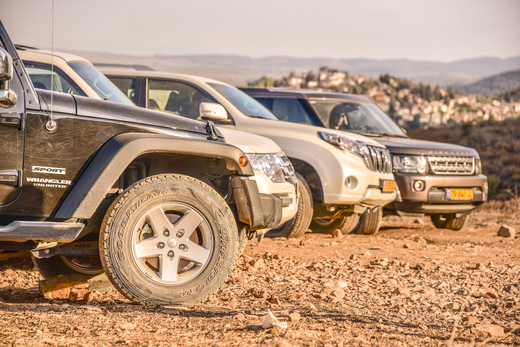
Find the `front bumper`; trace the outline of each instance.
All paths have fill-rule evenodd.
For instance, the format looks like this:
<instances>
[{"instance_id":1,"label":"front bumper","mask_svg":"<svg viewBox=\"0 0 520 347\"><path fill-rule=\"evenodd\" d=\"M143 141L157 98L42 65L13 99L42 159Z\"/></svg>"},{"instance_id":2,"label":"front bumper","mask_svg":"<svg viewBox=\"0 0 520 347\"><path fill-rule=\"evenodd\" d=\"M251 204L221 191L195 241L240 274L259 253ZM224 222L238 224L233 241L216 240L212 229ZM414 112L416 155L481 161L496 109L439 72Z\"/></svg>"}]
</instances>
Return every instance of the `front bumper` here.
<instances>
[{"instance_id":1,"label":"front bumper","mask_svg":"<svg viewBox=\"0 0 520 347\"><path fill-rule=\"evenodd\" d=\"M371 171L367 168L362 159L354 154L348 154L338 150L337 152L329 151L323 152L320 156L326 168L325 172L320 172L320 179L322 179L323 199L323 203L327 205L356 205L360 204L372 207L384 206L395 200L397 192L383 193L382 188L382 180L394 181L394 177L392 173L384 173Z\"/></svg>"},{"instance_id":2,"label":"front bumper","mask_svg":"<svg viewBox=\"0 0 520 347\"><path fill-rule=\"evenodd\" d=\"M484 175L465 176L461 175L422 175L414 174L396 173L394 174L398 189L398 194L395 203L396 210L408 213L424 213L428 214L451 213L467 213L474 209L487 200L487 177ZM465 200L452 200L447 197L447 189L468 189L473 190L473 198ZM424 182L424 190L418 191L413 188L414 182L419 180Z\"/></svg>"},{"instance_id":3,"label":"front bumper","mask_svg":"<svg viewBox=\"0 0 520 347\"><path fill-rule=\"evenodd\" d=\"M255 175L248 179L253 180L257 183L259 193L264 194L270 194L282 199L282 217L280 224L285 222L293 218L297 211L297 186L294 184L289 182L279 183L272 182L265 174L258 170L254 170Z\"/></svg>"},{"instance_id":4,"label":"front bumper","mask_svg":"<svg viewBox=\"0 0 520 347\"><path fill-rule=\"evenodd\" d=\"M242 223L246 224L246 228L251 231L266 228L272 228L278 226L282 218L282 207L283 203L281 198L270 194L264 194L259 192L257 181L247 178L235 176L231 180L231 184L233 192L233 200L236 205L239 219Z\"/></svg>"}]
</instances>

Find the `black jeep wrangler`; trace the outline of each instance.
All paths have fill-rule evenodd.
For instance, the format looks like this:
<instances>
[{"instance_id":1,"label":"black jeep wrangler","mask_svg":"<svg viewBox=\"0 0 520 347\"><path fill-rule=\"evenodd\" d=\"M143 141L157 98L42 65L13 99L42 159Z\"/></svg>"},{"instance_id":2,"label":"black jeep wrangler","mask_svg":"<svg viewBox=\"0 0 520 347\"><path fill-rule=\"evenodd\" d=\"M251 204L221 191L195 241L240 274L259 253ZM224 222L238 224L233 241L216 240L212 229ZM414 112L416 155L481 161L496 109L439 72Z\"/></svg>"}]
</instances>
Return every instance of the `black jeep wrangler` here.
<instances>
[{"instance_id":1,"label":"black jeep wrangler","mask_svg":"<svg viewBox=\"0 0 520 347\"><path fill-rule=\"evenodd\" d=\"M262 228L276 226L280 222L282 203L280 199L268 194L259 194L255 181L248 178L254 173L243 152L225 142L222 136L212 125L141 108L65 94L35 89L4 27L0 21L0 148L4 156L0 163L0 250L31 250L36 265L44 277L74 273L93 275L104 271L114 286L129 299L144 303L178 303L203 301L216 292L227 278L239 254L239 243L246 233Z\"/></svg>"}]
</instances>

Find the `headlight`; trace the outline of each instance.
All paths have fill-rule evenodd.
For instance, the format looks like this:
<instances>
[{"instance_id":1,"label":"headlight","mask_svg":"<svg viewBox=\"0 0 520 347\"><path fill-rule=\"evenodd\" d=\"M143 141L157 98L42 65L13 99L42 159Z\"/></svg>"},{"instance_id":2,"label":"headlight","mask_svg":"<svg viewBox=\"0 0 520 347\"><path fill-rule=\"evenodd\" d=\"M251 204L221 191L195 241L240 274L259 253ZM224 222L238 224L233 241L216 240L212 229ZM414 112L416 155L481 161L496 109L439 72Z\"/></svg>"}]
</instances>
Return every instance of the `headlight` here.
<instances>
[{"instance_id":1,"label":"headlight","mask_svg":"<svg viewBox=\"0 0 520 347\"><path fill-rule=\"evenodd\" d=\"M335 134L323 132L318 132L319 137L325 141L343 150L347 150L352 152L364 158L364 153L368 151L363 143L349 139L349 138Z\"/></svg>"},{"instance_id":2,"label":"headlight","mask_svg":"<svg viewBox=\"0 0 520 347\"><path fill-rule=\"evenodd\" d=\"M480 175L482 172L482 168L481 161L479 157L478 157L476 158L475 159L475 173L476 175Z\"/></svg>"},{"instance_id":3,"label":"headlight","mask_svg":"<svg viewBox=\"0 0 520 347\"><path fill-rule=\"evenodd\" d=\"M275 183L283 183L287 181L293 182L295 176L294 173L294 169L291 163L287 157L281 153L276 154L245 154L248 156L250 163L254 169L260 171L270 178L271 181Z\"/></svg>"},{"instance_id":4,"label":"headlight","mask_svg":"<svg viewBox=\"0 0 520 347\"><path fill-rule=\"evenodd\" d=\"M425 174L428 168L426 159L424 156L402 155L393 155L393 166L397 172L410 173L414 173Z\"/></svg>"}]
</instances>

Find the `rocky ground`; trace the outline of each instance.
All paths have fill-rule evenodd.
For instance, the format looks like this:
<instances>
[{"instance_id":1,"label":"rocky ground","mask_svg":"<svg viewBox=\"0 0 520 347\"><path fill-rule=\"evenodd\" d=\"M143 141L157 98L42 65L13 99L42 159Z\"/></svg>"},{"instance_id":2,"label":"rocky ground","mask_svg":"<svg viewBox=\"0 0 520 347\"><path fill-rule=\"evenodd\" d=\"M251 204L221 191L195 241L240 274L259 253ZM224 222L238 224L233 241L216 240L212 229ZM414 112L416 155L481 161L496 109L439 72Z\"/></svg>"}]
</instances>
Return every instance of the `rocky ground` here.
<instances>
[{"instance_id":1,"label":"rocky ground","mask_svg":"<svg viewBox=\"0 0 520 347\"><path fill-rule=\"evenodd\" d=\"M349 346L354 345L447 346L520 345L520 279L520 239L497 236L501 225L506 224L520 231L520 217L510 209L488 204L473 214L466 228L459 232L435 229L428 218L385 217L380 232L374 236L348 235L337 239L327 235L309 233L299 240L278 240L250 241L232 276L219 293L206 304L180 307L168 306L149 307L133 304L114 291L103 294L93 292L85 302L47 301L38 293L40 276L27 258L10 259L0 262L0 346L110 346L114 345L151 346L243 346L248 345L287 346ZM261 325L268 310L289 327L263 329Z\"/></svg>"}]
</instances>

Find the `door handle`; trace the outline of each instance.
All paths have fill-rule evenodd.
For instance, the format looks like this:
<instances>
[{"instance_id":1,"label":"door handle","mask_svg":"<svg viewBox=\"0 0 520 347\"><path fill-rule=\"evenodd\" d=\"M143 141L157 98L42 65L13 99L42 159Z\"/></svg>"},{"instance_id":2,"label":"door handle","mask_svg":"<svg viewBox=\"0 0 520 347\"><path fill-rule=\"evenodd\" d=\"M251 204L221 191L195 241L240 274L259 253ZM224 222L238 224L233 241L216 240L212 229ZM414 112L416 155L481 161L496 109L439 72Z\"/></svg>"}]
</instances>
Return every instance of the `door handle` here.
<instances>
[{"instance_id":1,"label":"door handle","mask_svg":"<svg viewBox=\"0 0 520 347\"><path fill-rule=\"evenodd\" d=\"M19 172L15 170L0 170L0 184L4 184L8 185L17 186L19 181Z\"/></svg>"},{"instance_id":2,"label":"door handle","mask_svg":"<svg viewBox=\"0 0 520 347\"><path fill-rule=\"evenodd\" d=\"M0 125L5 126L20 128L21 118L20 114L14 113L16 114L6 114L0 115Z\"/></svg>"}]
</instances>

